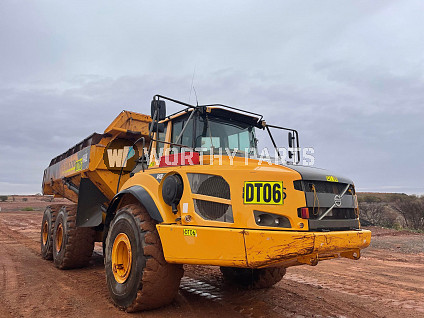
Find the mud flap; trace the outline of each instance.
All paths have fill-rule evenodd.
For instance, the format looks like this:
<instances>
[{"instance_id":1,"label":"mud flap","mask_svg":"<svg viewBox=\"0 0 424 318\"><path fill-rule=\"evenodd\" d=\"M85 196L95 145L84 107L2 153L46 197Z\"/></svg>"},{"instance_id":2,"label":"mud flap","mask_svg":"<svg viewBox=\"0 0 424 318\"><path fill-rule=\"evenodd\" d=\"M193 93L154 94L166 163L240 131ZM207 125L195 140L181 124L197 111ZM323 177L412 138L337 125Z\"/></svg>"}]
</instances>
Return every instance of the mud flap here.
<instances>
[{"instance_id":1,"label":"mud flap","mask_svg":"<svg viewBox=\"0 0 424 318\"><path fill-rule=\"evenodd\" d=\"M108 200L103 194L93 183L90 179L86 178L82 178L80 183L79 190L78 204L76 220L76 227L94 227L99 225L102 221L102 207L107 204Z\"/></svg>"}]
</instances>

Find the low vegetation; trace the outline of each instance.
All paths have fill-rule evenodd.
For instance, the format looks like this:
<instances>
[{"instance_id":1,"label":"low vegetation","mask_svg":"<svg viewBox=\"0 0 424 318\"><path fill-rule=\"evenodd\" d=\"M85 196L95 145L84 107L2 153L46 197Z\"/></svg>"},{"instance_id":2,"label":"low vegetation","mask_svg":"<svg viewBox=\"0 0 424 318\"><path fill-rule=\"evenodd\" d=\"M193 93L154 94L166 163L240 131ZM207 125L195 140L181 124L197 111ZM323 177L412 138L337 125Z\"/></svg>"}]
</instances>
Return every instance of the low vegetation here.
<instances>
[{"instance_id":1,"label":"low vegetation","mask_svg":"<svg viewBox=\"0 0 424 318\"><path fill-rule=\"evenodd\" d=\"M369 223L373 225L402 229L403 228L414 230L424 230L424 196L411 195L391 193L358 193L358 199L360 211L360 217L364 224Z\"/></svg>"}]
</instances>

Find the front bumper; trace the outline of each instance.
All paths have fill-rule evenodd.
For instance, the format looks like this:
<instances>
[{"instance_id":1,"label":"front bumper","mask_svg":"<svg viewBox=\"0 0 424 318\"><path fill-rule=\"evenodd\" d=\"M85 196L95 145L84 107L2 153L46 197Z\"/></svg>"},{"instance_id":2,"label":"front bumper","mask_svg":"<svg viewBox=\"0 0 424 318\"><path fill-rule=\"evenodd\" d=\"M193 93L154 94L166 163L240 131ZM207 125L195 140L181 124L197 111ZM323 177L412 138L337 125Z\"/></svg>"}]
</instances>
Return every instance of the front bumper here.
<instances>
[{"instance_id":1,"label":"front bumper","mask_svg":"<svg viewBox=\"0 0 424 318\"><path fill-rule=\"evenodd\" d=\"M342 257L356 259L360 258L360 250L367 247L370 243L371 237L371 232L367 230L337 231L327 232L311 232L224 228L214 227L184 226L173 224L158 224L157 227L162 244L165 258L170 263L208 265L256 268L275 266L291 266L303 264L315 265L321 260Z\"/></svg>"},{"instance_id":2,"label":"front bumper","mask_svg":"<svg viewBox=\"0 0 424 318\"><path fill-rule=\"evenodd\" d=\"M256 268L274 266L292 266L302 264L316 265L318 261L328 259L340 257L345 257L355 259L359 259L360 255L360 250L369 246L371 238L371 232L367 230L341 231L325 232L288 232L247 230L245 233L245 239L247 263L248 267Z\"/></svg>"}]
</instances>

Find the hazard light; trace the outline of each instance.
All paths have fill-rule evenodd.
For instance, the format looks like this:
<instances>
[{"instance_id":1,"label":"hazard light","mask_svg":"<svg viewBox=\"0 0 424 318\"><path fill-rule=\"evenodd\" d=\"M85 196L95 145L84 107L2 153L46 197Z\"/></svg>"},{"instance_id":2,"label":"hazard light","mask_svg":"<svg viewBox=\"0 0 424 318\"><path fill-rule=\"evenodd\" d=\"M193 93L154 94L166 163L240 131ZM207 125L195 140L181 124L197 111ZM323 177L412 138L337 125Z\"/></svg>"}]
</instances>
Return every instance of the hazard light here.
<instances>
[{"instance_id":1,"label":"hazard light","mask_svg":"<svg viewBox=\"0 0 424 318\"><path fill-rule=\"evenodd\" d=\"M309 219L309 208L305 207L304 207L300 209L300 217L304 219Z\"/></svg>"}]
</instances>

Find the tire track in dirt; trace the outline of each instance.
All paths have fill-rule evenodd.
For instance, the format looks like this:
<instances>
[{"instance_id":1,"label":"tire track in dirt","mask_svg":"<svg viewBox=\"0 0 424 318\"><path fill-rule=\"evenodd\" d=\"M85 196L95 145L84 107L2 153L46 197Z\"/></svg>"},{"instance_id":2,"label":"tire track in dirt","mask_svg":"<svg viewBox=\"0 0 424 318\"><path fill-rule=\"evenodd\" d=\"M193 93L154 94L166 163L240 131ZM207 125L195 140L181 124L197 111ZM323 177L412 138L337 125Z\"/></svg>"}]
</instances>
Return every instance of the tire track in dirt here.
<instances>
[{"instance_id":1,"label":"tire track in dirt","mask_svg":"<svg viewBox=\"0 0 424 318\"><path fill-rule=\"evenodd\" d=\"M377 293L374 287L372 290L366 290L366 286L362 287L350 284L348 279L346 280L346 284L341 284L321 281L311 278L306 278L300 275L293 274L287 276L286 279L311 286L325 288L349 295L354 295L378 301L384 304L393 304L391 305L407 309L412 309L420 313L424 313L424 307L421 299L416 299L416 293L408 293L402 290L402 297L409 300L400 300L390 297L390 295L395 296L394 292L388 290L387 285L379 284L378 290L382 292Z\"/></svg>"},{"instance_id":2,"label":"tire track in dirt","mask_svg":"<svg viewBox=\"0 0 424 318\"><path fill-rule=\"evenodd\" d=\"M316 317L318 314L325 317L379 317L376 311L363 308L352 302L350 308L346 306L346 299L335 293L331 291L326 291L324 296L322 296L322 289L317 296L318 289L304 284L284 279L272 288L259 290L250 290L238 289L236 286L227 284L219 274L219 268L210 266L186 266L188 277L184 277L182 281L181 288L184 292L204 301L207 299L212 303L219 302L246 317Z\"/></svg>"},{"instance_id":3,"label":"tire track in dirt","mask_svg":"<svg viewBox=\"0 0 424 318\"><path fill-rule=\"evenodd\" d=\"M293 268L286 276L286 279L316 287L331 290L353 296L357 296L368 300L370 299L383 308L393 308L392 316L399 312L396 316L400 316L403 309L413 317L424 317L424 265L419 263L403 267L399 265L399 261L393 261L368 258L361 260L361 266L348 266L349 260L339 260L327 263L327 267L320 263L319 269L311 269L299 268L296 272ZM340 268L346 269L342 272Z\"/></svg>"}]
</instances>

